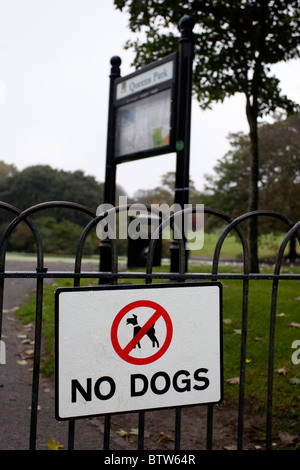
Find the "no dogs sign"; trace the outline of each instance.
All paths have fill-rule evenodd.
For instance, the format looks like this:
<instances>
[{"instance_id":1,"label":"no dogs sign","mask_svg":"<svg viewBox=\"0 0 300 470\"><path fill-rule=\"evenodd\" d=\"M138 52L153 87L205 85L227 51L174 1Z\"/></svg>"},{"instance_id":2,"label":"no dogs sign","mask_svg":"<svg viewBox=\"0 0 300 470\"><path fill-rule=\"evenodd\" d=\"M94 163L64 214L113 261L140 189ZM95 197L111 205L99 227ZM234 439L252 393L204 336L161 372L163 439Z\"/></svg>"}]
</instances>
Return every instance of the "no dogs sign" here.
<instances>
[{"instance_id":1,"label":"no dogs sign","mask_svg":"<svg viewBox=\"0 0 300 470\"><path fill-rule=\"evenodd\" d=\"M217 282L185 284L154 284L146 286L125 285L82 288L68 288L56 289L55 301L56 418L60 420L98 415L168 407L214 403L222 401L222 339L221 284Z\"/></svg>"},{"instance_id":2,"label":"no dogs sign","mask_svg":"<svg viewBox=\"0 0 300 470\"><path fill-rule=\"evenodd\" d=\"M170 317L164 308L160 305L152 301L146 300L139 300L130 303L123 308L118 314L113 323L111 334L112 345L119 356L127 362L134 364L148 364L158 360L164 353L170 344L172 336L172 323ZM126 318L126 325L133 324L133 337L126 346L120 344L119 338L127 339L127 334L118 333L119 326L125 315L128 315ZM160 332L161 336L165 336L163 340L158 341L155 332L155 324L160 318L162 316L166 327L166 335L163 334L164 327L163 323L160 328ZM133 348L141 349L141 341L145 335L149 338L152 343L151 350L148 343L148 348L143 347L143 352L139 351L139 356L132 355ZM146 308L147 316L144 315L143 328L138 323L138 312L140 318ZM125 329L128 330L123 322L121 330ZM127 314L132 313L132 317ZM142 353L147 350L146 354Z\"/></svg>"}]
</instances>

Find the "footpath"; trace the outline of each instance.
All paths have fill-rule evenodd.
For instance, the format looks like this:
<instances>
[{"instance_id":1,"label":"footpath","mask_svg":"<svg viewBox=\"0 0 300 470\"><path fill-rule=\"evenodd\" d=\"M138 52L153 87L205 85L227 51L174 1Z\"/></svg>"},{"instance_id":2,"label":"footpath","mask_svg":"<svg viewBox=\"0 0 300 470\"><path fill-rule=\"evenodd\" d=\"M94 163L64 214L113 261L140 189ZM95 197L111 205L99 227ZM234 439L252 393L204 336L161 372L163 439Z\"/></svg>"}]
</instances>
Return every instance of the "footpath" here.
<instances>
[{"instance_id":1,"label":"footpath","mask_svg":"<svg viewBox=\"0 0 300 470\"><path fill-rule=\"evenodd\" d=\"M32 369L32 343L34 332L34 325L24 325L17 320L15 312L18 307L26 298L26 294L35 289L36 280L32 279L5 279L4 308L2 331L2 339L5 343L6 355L6 364L0 364L0 450L27 450L29 446ZM48 441L62 449L68 449L68 422L57 422L54 417L54 382L51 378L41 375L40 380L37 445L36 450L48 450ZM98 450L102 448L103 442L103 424L101 419L96 420L76 420L75 443L77 448L83 450ZM6 261L6 271L35 270L34 264L29 262ZM57 270L72 270L74 266L61 264L47 263L48 269L52 271ZM112 443L120 449L124 448L125 440L116 435ZM85 265L84 270L91 270L96 268ZM51 279L44 282L53 282Z\"/></svg>"}]
</instances>

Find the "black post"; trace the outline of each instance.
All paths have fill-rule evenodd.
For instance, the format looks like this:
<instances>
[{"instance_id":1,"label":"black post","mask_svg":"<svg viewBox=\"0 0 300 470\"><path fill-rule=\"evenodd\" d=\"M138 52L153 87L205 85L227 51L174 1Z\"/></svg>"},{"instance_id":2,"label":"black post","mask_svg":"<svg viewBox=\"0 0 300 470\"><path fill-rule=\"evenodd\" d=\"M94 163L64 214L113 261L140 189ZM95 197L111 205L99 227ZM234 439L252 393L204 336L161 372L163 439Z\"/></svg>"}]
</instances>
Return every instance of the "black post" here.
<instances>
[{"instance_id":1,"label":"black post","mask_svg":"<svg viewBox=\"0 0 300 470\"><path fill-rule=\"evenodd\" d=\"M179 205L183 209L185 204L189 203L189 171L190 149L191 106L194 46L193 33L192 32L195 22L191 16L184 16L179 23L182 35L179 41L178 64L177 116L176 137L176 150L177 154L176 167L175 192L174 203ZM171 252L171 264L170 268L171 272L178 272L179 268L179 253L178 242L174 239L170 248ZM182 220L181 226L182 228L182 236L184 236L184 225ZM186 269L187 265L188 252L186 252Z\"/></svg>"},{"instance_id":2,"label":"black post","mask_svg":"<svg viewBox=\"0 0 300 470\"><path fill-rule=\"evenodd\" d=\"M114 102L115 81L120 75L120 71L121 59L115 55L110 61L111 65L109 100L108 124L107 139L106 162L106 168L104 190L104 198L103 203L106 204L115 205L116 191L116 165L114 156L115 148L115 109L113 104ZM110 272L112 270L111 247L111 241L107 239L100 242L100 271ZM100 284L101 280L99 280Z\"/></svg>"}]
</instances>

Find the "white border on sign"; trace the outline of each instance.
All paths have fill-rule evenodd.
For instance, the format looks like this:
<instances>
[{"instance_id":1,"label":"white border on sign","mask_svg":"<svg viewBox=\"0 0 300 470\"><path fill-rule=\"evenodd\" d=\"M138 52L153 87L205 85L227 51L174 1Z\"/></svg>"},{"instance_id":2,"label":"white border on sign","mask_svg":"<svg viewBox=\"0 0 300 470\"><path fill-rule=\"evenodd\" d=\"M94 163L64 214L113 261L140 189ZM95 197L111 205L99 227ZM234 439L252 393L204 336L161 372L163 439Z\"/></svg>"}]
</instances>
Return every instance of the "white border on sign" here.
<instances>
[{"instance_id":1,"label":"white border on sign","mask_svg":"<svg viewBox=\"0 0 300 470\"><path fill-rule=\"evenodd\" d=\"M220 282L175 285L161 284L145 286L107 286L91 288L74 288L58 289L55 296L56 302L56 416L58 420L153 409L214 403L222 402L223 388L222 343L222 290ZM134 301L147 298L161 305L169 313L173 328L172 341L165 353L156 362L140 366L128 363L118 356L113 347L110 339L112 323L122 308ZM130 325L125 329L128 339L121 339L126 345L132 336L132 330ZM71 401L71 389L75 398Z\"/></svg>"}]
</instances>

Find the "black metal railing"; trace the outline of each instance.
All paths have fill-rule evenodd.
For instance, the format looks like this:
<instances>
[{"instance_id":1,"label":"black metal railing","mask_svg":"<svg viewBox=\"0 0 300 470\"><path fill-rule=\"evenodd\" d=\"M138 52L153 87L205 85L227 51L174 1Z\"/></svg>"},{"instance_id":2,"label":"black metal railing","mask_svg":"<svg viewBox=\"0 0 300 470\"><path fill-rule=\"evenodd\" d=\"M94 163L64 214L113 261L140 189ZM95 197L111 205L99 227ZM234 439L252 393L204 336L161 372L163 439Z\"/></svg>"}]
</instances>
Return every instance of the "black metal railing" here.
<instances>
[{"instance_id":1,"label":"black metal railing","mask_svg":"<svg viewBox=\"0 0 300 470\"><path fill-rule=\"evenodd\" d=\"M102 219L107 216L107 212L97 216L93 210L76 203L61 201L51 201L35 205L22 211L7 203L0 202L0 209L10 212L14 217L3 234L0 245L0 340L2 329L3 297L5 279L13 278L24 279L36 279L36 304L33 371L32 380L29 449L34 450L36 446L38 419L39 380L40 374L42 327L43 289L45 279L73 278L75 287L80 285L80 280L84 278L100 279L108 284L114 284L129 279L139 279L149 284L156 280L172 280L178 282L192 281L238 279L242 281L242 316L238 413L237 448L243 449L245 401L245 382L249 281L254 280L272 280L272 291L270 307L270 316L268 358L268 384L266 410L266 449L271 449L273 392L274 355L277 297L279 281L292 280L300 280L300 273L281 273L284 252L291 239L296 236L299 240L300 221L295 223L283 215L272 211L259 211L247 213L233 220L222 212L205 208L204 213L222 220L226 225L217 242L213 256L211 272L185 272L186 260L185 244L179 239L179 272L153 272L152 265L155 246L160 234L166 225L174 223L174 218L183 215L178 213L161 222L150 242L145 272L118 271L118 253L116 240L111 240L112 268L110 272L82 271L83 250L88 236ZM37 227L30 217L41 211L58 207L79 211L89 216L91 219L82 232L76 252L73 271L49 271L44 264L44 255L43 242ZM240 225L252 217L269 217L281 221L287 230L277 254L273 273L249 273L249 256L247 240ZM8 242L12 233L23 220L31 231L36 244L36 271L6 271L6 259ZM227 236L234 231L240 239L243 252L242 262L243 272L232 273L220 272L220 253ZM213 425L214 405L207 405L207 416L206 449L213 449ZM175 449L180 449L181 431L181 409L177 408L175 414ZM144 449L144 430L145 420L144 412L139 412L138 449ZM106 414L103 435L103 449L109 449L110 441L110 416ZM69 420L68 449L74 449L76 436L76 420ZM116 207L116 211L128 210L128 206ZM188 209L192 214L197 209Z\"/></svg>"}]
</instances>

